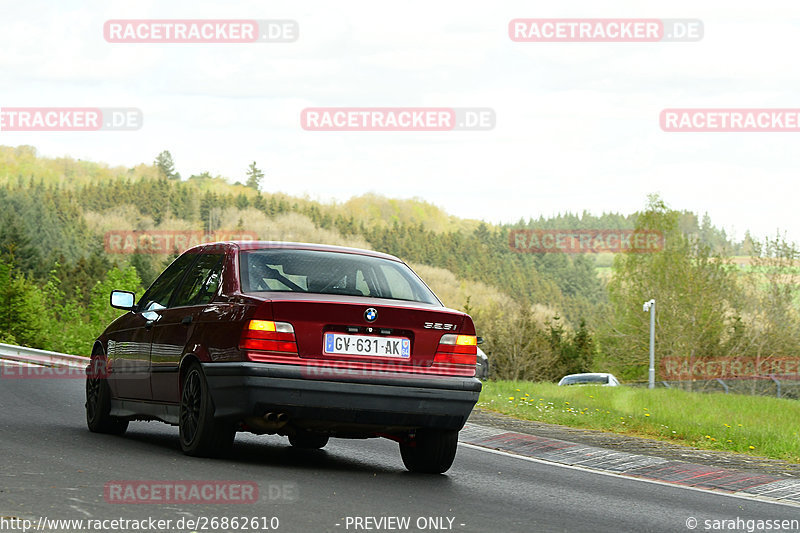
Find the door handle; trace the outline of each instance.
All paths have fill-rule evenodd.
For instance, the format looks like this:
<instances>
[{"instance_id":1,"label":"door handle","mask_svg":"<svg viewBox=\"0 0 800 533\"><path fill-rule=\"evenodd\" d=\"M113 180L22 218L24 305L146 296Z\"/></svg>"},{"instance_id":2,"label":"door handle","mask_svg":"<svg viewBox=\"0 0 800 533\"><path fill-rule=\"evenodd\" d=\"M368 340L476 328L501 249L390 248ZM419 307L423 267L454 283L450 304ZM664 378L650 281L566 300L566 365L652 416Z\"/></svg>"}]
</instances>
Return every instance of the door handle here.
<instances>
[{"instance_id":1,"label":"door handle","mask_svg":"<svg viewBox=\"0 0 800 533\"><path fill-rule=\"evenodd\" d=\"M193 319L191 315L189 315L184 317L183 317L181 321L181 324L185 326L189 326L192 323Z\"/></svg>"}]
</instances>

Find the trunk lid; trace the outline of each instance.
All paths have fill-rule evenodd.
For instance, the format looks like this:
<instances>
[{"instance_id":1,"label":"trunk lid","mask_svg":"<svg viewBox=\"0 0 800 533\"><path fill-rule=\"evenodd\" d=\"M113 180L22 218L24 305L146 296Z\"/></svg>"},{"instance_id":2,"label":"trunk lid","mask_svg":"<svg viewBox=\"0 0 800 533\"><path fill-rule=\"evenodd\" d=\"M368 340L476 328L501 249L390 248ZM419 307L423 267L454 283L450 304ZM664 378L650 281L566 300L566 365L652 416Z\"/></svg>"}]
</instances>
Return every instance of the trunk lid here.
<instances>
[{"instance_id":1,"label":"trunk lid","mask_svg":"<svg viewBox=\"0 0 800 533\"><path fill-rule=\"evenodd\" d=\"M273 320L291 323L294 328L300 358L336 361L358 361L430 367L442 336L448 333L474 335L474 326L464 313L433 305L414 302L336 295L287 293L271 300Z\"/></svg>"}]
</instances>

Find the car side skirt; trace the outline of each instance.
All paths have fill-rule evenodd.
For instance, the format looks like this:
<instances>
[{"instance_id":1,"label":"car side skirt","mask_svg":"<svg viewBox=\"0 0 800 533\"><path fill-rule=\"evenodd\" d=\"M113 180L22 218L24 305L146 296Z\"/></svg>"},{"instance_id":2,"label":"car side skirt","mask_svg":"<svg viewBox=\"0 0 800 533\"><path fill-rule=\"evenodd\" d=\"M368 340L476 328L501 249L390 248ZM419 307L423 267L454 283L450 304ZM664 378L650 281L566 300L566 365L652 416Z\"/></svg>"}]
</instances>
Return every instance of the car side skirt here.
<instances>
[{"instance_id":1,"label":"car side skirt","mask_svg":"<svg viewBox=\"0 0 800 533\"><path fill-rule=\"evenodd\" d=\"M110 415L130 420L159 420L172 425L178 425L179 417L179 405L126 399L112 399L111 404Z\"/></svg>"}]
</instances>

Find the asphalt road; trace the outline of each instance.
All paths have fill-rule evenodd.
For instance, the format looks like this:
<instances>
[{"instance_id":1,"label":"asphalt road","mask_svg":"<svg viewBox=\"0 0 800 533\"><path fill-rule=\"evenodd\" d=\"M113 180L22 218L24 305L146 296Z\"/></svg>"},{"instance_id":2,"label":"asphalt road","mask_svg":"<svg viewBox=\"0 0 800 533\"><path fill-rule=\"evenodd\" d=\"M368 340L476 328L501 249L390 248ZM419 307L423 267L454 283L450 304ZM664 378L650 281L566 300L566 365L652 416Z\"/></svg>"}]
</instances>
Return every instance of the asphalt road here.
<instances>
[{"instance_id":1,"label":"asphalt road","mask_svg":"<svg viewBox=\"0 0 800 533\"><path fill-rule=\"evenodd\" d=\"M737 520L747 530L746 520L800 519L800 508L571 469L460 446L454 467L442 477L406 473L396 443L378 438L364 441L332 440L324 450L308 452L291 449L286 439L238 434L233 456L222 460L195 459L181 455L176 428L155 422L133 422L124 438L92 434L85 428L83 382L76 379L0 379L0 531L14 530L12 520L67 519L100 520L150 518L173 521L168 531L234 531L207 523L192 528L177 527L177 520L198 517L263 517L280 532L413 531L527 532L532 531L637 531L690 531L685 524L690 517L698 520L697 532L721 524L705 520ZM258 486L258 503L215 503L120 504L107 502L103 492L108 483L135 480L181 481L192 480L229 480L253 482ZM50 531L79 531L75 525L64 528L50 527ZM409 527L405 528L390 518L408 519ZM103 531L120 531L110 526Z\"/></svg>"}]
</instances>

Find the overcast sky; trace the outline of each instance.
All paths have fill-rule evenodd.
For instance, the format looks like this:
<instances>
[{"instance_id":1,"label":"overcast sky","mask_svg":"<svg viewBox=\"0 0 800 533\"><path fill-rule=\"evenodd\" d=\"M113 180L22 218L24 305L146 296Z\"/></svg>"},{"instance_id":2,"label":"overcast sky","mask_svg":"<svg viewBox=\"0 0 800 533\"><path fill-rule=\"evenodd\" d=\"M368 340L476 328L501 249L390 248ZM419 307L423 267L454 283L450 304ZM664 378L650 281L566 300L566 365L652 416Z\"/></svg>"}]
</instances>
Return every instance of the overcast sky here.
<instances>
[{"instance_id":1,"label":"overcast sky","mask_svg":"<svg viewBox=\"0 0 800 533\"><path fill-rule=\"evenodd\" d=\"M0 145L31 144L45 156L67 156L129 166L152 161L161 150L170 150L183 177L206 171L243 181L248 164L255 160L265 173L264 189L325 200L344 199L370 191L393 197L420 197L458 216L504 222L565 212L632 212L643 208L648 193L659 192L671 207L709 213L714 223L741 238L746 228L761 236L781 229L800 242L797 174L799 133L666 133L659 127L659 113L666 108L800 108L800 70L794 57L800 46L800 4L793 2L674 1L669 3L577 0L566 5L531 1L470 2L439 0L392 2L185 1L5 1L0 9L0 107L45 106L135 107L142 110L145 125L134 132L0 132ZM299 23L300 39L291 43L209 44L114 44L103 39L103 24L110 19L177 19L291 19ZM615 43L519 43L508 38L508 22L516 18L701 18L705 35L700 42ZM497 123L492 131L402 132L323 132L302 130L299 116L304 107L481 107L495 110Z\"/></svg>"}]
</instances>

